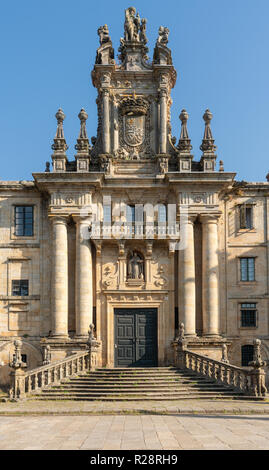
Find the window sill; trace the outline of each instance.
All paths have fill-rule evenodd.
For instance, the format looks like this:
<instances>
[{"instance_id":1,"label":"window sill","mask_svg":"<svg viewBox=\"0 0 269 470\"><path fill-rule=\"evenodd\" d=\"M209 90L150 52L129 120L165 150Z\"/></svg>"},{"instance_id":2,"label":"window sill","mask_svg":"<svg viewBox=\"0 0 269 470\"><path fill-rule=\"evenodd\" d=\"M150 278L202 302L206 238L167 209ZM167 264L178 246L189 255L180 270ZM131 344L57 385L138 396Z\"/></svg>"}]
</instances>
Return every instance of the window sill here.
<instances>
[{"instance_id":1,"label":"window sill","mask_svg":"<svg viewBox=\"0 0 269 470\"><path fill-rule=\"evenodd\" d=\"M34 295L22 296L4 295L0 295L0 300L8 301L12 301L12 302L17 300L20 301L38 300L40 300L40 295Z\"/></svg>"},{"instance_id":2,"label":"window sill","mask_svg":"<svg viewBox=\"0 0 269 470\"><path fill-rule=\"evenodd\" d=\"M13 234L11 237L12 240L34 240L36 239L36 235L28 236L22 236L24 235L18 236Z\"/></svg>"},{"instance_id":3,"label":"window sill","mask_svg":"<svg viewBox=\"0 0 269 470\"><path fill-rule=\"evenodd\" d=\"M244 233L242 234L247 233L257 233L257 230L254 228L242 228L240 229L239 230L238 228L237 233L241 234Z\"/></svg>"},{"instance_id":4,"label":"window sill","mask_svg":"<svg viewBox=\"0 0 269 470\"><path fill-rule=\"evenodd\" d=\"M238 281L238 284L236 285L240 286L244 286L242 287L247 286L245 287L253 286L257 286L258 284L258 282L256 281Z\"/></svg>"},{"instance_id":5,"label":"window sill","mask_svg":"<svg viewBox=\"0 0 269 470\"><path fill-rule=\"evenodd\" d=\"M242 330L257 330L258 328L258 326L240 326L239 329Z\"/></svg>"}]
</instances>

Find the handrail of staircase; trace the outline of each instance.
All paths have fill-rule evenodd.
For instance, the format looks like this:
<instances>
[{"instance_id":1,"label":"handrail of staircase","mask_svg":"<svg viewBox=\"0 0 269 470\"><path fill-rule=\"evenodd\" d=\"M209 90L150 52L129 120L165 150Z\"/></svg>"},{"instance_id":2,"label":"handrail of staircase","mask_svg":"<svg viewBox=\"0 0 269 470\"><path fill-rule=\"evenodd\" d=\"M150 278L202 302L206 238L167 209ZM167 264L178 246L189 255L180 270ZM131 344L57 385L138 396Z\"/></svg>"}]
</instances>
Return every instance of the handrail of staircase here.
<instances>
[{"instance_id":1,"label":"handrail of staircase","mask_svg":"<svg viewBox=\"0 0 269 470\"><path fill-rule=\"evenodd\" d=\"M19 340L14 341L15 351L12 363L10 363L11 371L10 376L11 380L9 394L9 398L14 401L23 399L30 394L36 394L49 387L60 383L78 374L82 374L95 369L97 365L97 356L100 346L100 342L95 339L93 332L95 327L90 324L89 337L87 344L87 349L80 351L65 358L52 363L50 361L50 354L46 355L43 365L25 372L26 365L21 359L22 342ZM49 350L49 346L45 347Z\"/></svg>"},{"instance_id":2,"label":"handrail of staircase","mask_svg":"<svg viewBox=\"0 0 269 470\"><path fill-rule=\"evenodd\" d=\"M248 396L265 397L267 392L265 384L265 372L263 368L266 364L261 357L261 342L258 338L254 340L254 353L253 360L248 364L251 368L249 370L229 364L227 356L227 348L224 343L222 358L221 362L204 355L189 350L187 346L187 341L184 336L184 325L181 323L179 337L173 342L174 350L174 358L175 366L181 369L190 370L195 373L208 378L228 387L233 387L235 391L239 391Z\"/></svg>"},{"instance_id":3,"label":"handrail of staircase","mask_svg":"<svg viewBox=\"0 0 269 470\"><path fill-rule=\"evenodd\" d=\"M89 350L84 350L86 351L76 353L58 361L30 370L26 372L23 370L27 365L21 362L20 366L15 368L13 367L11 374L11 385L9 393L9 398L13 400L22 399L31 393L34 394L38 393L42 390L59 383L78 374L82 374L89 370L90 357L89 356Z\"/></svg>"}]
</instances>

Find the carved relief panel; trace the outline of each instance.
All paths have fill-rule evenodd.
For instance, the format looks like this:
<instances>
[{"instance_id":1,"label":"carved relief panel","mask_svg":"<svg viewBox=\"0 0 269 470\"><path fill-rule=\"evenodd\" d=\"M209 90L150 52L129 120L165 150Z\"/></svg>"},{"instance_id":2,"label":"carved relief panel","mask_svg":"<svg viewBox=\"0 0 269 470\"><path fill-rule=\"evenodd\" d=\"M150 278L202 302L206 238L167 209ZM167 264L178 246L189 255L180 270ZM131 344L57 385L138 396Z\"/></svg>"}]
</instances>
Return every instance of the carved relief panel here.
<instances>
[{"instance_id":1,"label":"carved relief panel","mask_svg":"<svg viewBox=\"0 0 269 470\"><path fill-rule=\"evenodd\" d=\"M133 288L133 289L168 290L170 285L172 276L171 269L169 262L169 253L168 246L162 246L154 248L152 253L147 250L146 246L142 247L143 243L134 245L125 246L123 254L119 247L107 244L103 245L102 252L101 286L103 290L113 290L117 289L122 290Z\"/></svg>"}]
</instances>

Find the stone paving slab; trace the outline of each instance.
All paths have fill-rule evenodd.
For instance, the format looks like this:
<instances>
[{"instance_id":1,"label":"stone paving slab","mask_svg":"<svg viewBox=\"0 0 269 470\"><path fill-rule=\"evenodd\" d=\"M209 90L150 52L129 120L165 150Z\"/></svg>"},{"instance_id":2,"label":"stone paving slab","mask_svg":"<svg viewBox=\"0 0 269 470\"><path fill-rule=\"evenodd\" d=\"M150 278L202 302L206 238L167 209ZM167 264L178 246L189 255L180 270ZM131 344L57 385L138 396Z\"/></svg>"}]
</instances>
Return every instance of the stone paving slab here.
<instances>
[{"instance_id":1,"label":"stone paving slab","mask_svg":"<svg viewBox=\"0 0 269 470\"><path fill-rule=\"evenodd\" d=\"M210 450L269 449L269 416L253 415L228 415L224 416L208 415L148 415L133 415L68 416L2 416L0 422L0 450L103 450L107 449L116 450L151 450L155 449L180 450ZM118 431L116 435L114 431L116 427ZM148 429L152 430L151 436Z\"/></svg>"},{"instance_id":2,"label":"stone paving slab","mask_svg":"<svg viewBox=\"0 0 269 470\"><path fill-rule=\"evenodd\" d=\"M154 401L140 402L101 402L97 401L91 402L49 401L27 400L20 402L12 402L0 403L0 415L83 415L97 415L101 414L106 415L132 414L136 415L151 414L216 414L269 414L269 402L259 402L234 400L209 400L205 401L201 400L188 400L171 402L167 401L158 402Z\"/></svg>"}]
</instances>

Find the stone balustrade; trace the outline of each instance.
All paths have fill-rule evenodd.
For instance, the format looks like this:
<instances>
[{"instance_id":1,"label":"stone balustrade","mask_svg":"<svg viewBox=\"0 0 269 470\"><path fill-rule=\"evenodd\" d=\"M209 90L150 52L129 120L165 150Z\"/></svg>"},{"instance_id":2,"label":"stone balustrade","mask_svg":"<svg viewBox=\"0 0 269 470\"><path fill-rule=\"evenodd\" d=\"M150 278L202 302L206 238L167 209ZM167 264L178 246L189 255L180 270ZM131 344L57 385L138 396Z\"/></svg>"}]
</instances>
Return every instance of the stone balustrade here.
<instances>
[{"instance_id":1,"label":"stone balustrade","mask_svg":"<svg viewBox=\"0 0 269 470\"><path fill-rule=\"evenodd\" d=\"M42 389L46 389L78 374L86 373L90 368L90 357L89 350L85 350L85 351L77 353L66 358L48 365L44 365L36 368L29 371L25 372L19 367L11 372L11 385L9 394L10 399L17 400L25 398L27 395L32 394L39 393Z\"/></svg>"},{"instance_id":2,"label":"stone balustrade","mask_svg":"<svg viewBox=\"0 0 269 470\"><path fill-rule=\"evenodd\" d=\"M96 338L94 334L95 327L91 323L88 333L87 349L74 354L54 363L47 363L50 359L50 354L46 353L46 361L43 361L43 365L29 371L25 372L26 364L21 359L22 342L19 340L14 341L15 349L13 360L10 364L12 370L10 374L11 381L10 385L9 396L11 400L18 400L26 398L27 395L38 393L45 389L69 379L74 376L95 370L98 365L98 352L100 347L100 343Z\"/></svg>"},{"instance_id":3,"label":"stone balustrade","mask_svg":"<svg viewBox=\"0 0 269 470\"><path fill-rule=\"evenodd\" d=\"M175 366L181 369L190 370L199 375L215 380L216 382L228 387L233 387L235 391L241 391L245 396L265 397L267 392L265 384L265 372L263 368L265 364L261 359L260 347L261 343L259 339L254 340L254 360L248 365L252 368L249 370L235 366L223 361L218 361L206 356L188 350L187 346L187 342L184 338L184 327L181 325L181 333L178 339L173 343L174 347L174 358Z\"/></svg>"}]
</instances>

